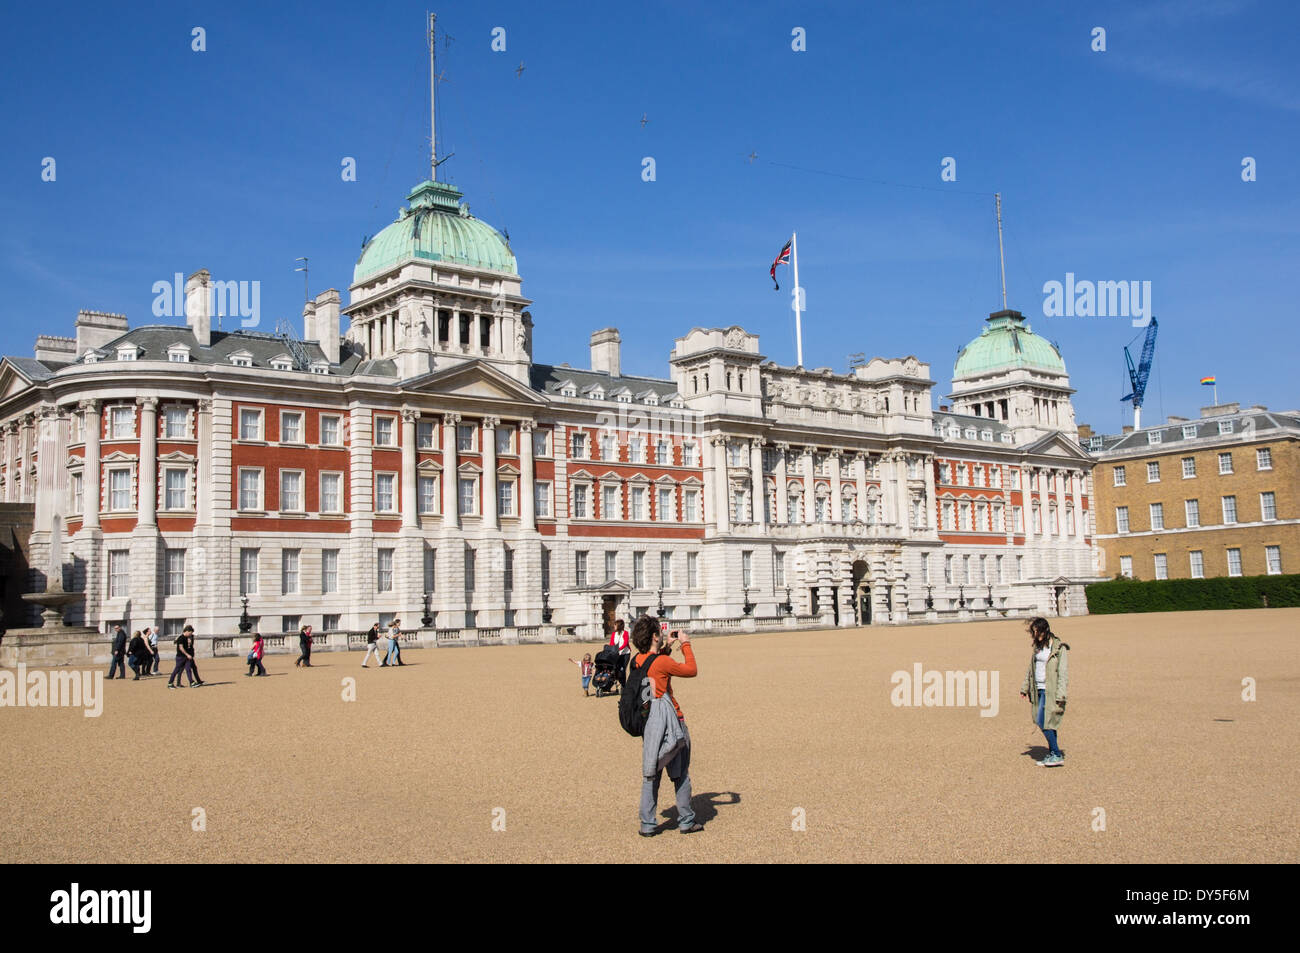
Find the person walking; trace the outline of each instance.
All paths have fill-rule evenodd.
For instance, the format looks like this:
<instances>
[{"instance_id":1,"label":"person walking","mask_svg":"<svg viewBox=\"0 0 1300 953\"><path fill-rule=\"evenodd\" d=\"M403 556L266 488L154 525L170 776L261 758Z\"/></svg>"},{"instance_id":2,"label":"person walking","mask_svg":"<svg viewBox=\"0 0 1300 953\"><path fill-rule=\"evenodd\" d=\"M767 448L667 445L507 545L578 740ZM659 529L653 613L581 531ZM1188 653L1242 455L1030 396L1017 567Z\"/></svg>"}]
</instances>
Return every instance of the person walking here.
<instances>
[{"instance_id":1,"label":"person walking","mask_svg":"<svg viewBox=\"0 0 1300 953\"><path fill-rule=\"evenodd\" d=\"M653 701L643 737L642 778L639 814L641 836L648 837L657 834L656 813L660 781L665 768L675 787L679 832L688 834L702 831L691 804L692 787L689 774L692 746L684 718L671 686L672 676L687 678L696 677L698 668L689 637L679 632L666 633L655 620L644 614L635 621L630 639L639 653L631 659L636 670L645 667L647 678L653 682L653 696L656 701L666 694L672 706L667 712L660 705L658 715ZM675 752L665 764L661 757L665 740L676 736ZM671 656L673 649L680 645L684 662L675 662Z\"/></svg>"},{"instance_id":2,"label":"person walking","mask_svg":"<svg viewBox=\"0 0 1300 953\"><path fill-rule=\"evenodd\" d=\"M252 648L249 653L247 659L249 666L249 670L245 676L254 676L256 670L256 676L266 676L266 672L261 662L264 652L264 641L260 632L255 634L255 636Z\"/></svg>"},{"instance_id":3,"label":"person walking","mask_svg":"<svg viewBox=\"0 0 1300 953\"><path fill-rule=\"evenodd\" d=\"M128 647L128 663L135 674L132 680L139 680L142 674L148 675L152 660L152 656L148 649L147 643L141 631L135 631Z\"/></svg>"},{"instance_id":4,"label":"person walking","mask_svg":"<svg viewBox=\"0 0 1300 953\"><path fill-rule=\"evenodd\" d=\"M400 619L394 619L390 626L388 651L383 663L385 665L405 665L401 660L399 641L401 633L400 624Z\"/></svg>"},{"instance_id":5,"label":"person walking","mask_svg":"<svg viewBox=\"0 0 1300 953\"><path fill-rule=\"evenodd\" d=\"M144 632L151 657L149 674L159 674L160 662L160 655L158 649L158 645L160 633L160 627L156 625L150 628L146 628Z\"/></svg>"},{"instance_id":6,"label":"person walking","mask_svg":"<svg viewBox=\"0 0 1300 953\"><path fill-rule=\"evenodd\" d=\"M114 679L114 673L120 671L118 677L124 679L126 667L125 661L127 652L127 635L122 625L118 624L115 628L115 632L111 647L111 664L108 679Z\"/></svg>"},{"instance_id":7,"label":"person walking","mask_svg":"<svg viewBox=\"0 0 1300 953\"><path fill-rule=\"evenodd\" d=\"M589 697L589 688L594 672L594 665L591 654L587 653L580 662L570 656L568 660L580 668L580 678L584 696Z\"/></svg>"},{"instance_id":8,"label":"person walking","mask_svg":"<svg viewBox=\"0 0 1300 953\"><path fill-rule=\"evenodd\" d=\"M367 634L367 647L365 657L363 658L362 667L368 667L367 663L372 656L379 662L378 644L380 625L377 621L370 629Z\"/></svg>"},{"instance_id":9,"label":"person walking","mask_svg":"<svg viewBox=\"0 0 1300 953\"><path fill-rule=\"evenodd\" d=\"M1031 656L1020 694L1029 700L1031 707L1031 717L1046 739L1049 750L1047 756L1035 763L1045 767L1063 766L1064 754L1058 745L1058 732L1066 707L1068 681L1068 645L1052 632L1047 619L1039 617L1030 620L1028 627L1031 637Z\"/></svg>"},{"instance_id":10,"label":"person walking","mask_svg":"<svg viewBox=\"0 0 1300 953\"><path fill-rule=\"evenodd\" d=\"M174 669L170 676L167 685L170 690L181 686L182 673L188 676L190 687L196 687L196 680L192 663L193 642L192 641L193 627L187 624L181 633L174 641L176 652Z\"/></svg>"},{"instance_id":11,"label":"person walking","mask_svg":"<svg viewBox=\"0 0 1300 953\"><path fill-rule=\"evenodd\" d=\"M296 667L311 667L310 658L313 639L312 632L312 627L309 625L305 625L300 628L299 637L300 655L295 664Z\"/></svg>"},{"instance_id":12,"label":"person walking","mask_svg":"<svg viewBox=\"0 0 1300 953\"><path fill-rule=\"evenodd\" d=\"M619 666L615 672L621 688L625 687L628 665L631 655L630 636L625 627L624 619L616 619L613 631L610 636L608 644L615 648L620 654Z\"/></svg>"}]
</instances>

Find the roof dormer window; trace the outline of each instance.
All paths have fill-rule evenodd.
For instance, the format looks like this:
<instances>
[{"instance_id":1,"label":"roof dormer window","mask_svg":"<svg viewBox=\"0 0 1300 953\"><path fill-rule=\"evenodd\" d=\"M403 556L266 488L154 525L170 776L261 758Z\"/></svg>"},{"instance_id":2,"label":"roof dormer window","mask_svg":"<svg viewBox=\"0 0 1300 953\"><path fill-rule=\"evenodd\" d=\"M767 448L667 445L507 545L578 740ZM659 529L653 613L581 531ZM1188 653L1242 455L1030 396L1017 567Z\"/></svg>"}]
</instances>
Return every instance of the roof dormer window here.
<instances>
[{"instance_id":1,"label":"roof dormer window","mask_svg":"<svg viewBox=\"0 0 1300 953\"><path fill-rule=\"evenodd\" d=\"M244 349L233 353L229 355L229 360L232 365L240 367L253 367L252 354Z\"/></svg>"},{"instance_id":2,"label":"roof dormer window","mask_svg":"<svg viewBox=\"0 0 1300 953\"><path fill-rule=\"evenodd\" d=\"M167 353L169 362L180 363L186 363L190 362L191 356L190 347L182 344L175 344L168 349Z\"/></svg>"},{"instance_id":3,"label":"roof dormer window","mask_svg":"<svg viewBox=\"0 0 1300 953\"><path fill-rule=\"evenodd\" d=\"M117 348L116 353L116 359L120 361L134 361L139 357L140 349L134 345L125 345Z\"/></svg>"},{"instance_id":4,"label":"roof dormer window","mask_svg":"<svg viewBox=\"0 0 1300 953\"><path fill-rule=\"evenodd\" d=\"M310 365L310 373L318 375L327 376L329 373L329 364L325 362L317 362Z\"/></svg>"},{"instance_id":5,"label":"roof dormer window","mask_svg":"<svg viewBox=\"0 0 1300 953\"><path fill-rule=\"evenodd\" d=\"M294 369L293 360L289 355L281 354L271 359L269 363L272 369L284 371L290 371Z\"/></svg>"}]
</instances>

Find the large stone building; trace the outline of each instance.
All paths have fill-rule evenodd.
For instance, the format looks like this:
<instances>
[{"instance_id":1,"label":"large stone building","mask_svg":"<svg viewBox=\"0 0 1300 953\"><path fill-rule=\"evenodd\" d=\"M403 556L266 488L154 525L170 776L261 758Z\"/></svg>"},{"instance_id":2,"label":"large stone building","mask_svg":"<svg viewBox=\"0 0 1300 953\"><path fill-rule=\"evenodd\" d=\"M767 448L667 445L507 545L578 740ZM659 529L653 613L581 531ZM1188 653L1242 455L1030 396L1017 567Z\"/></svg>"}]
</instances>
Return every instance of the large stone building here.
<instances>
[{"instance_id":1,"label":"large stone building","mask_svg":"<svg viewBox=\"0 0 1300 953\"><path fill-rule=\"evenodd\" d=\"M1014 311L994 313L954 366L951 403L932 409L930 366L914 357L873 360L846 373L775 365L744 328L693 328L676 340L662 379L623 374L617 329L593 333L588 369L532 361L534 325L513 252L500 233L469 215L456 188L427 180L412 191L400 217L365 245L345 303L330 289L305 306L303 337L213 328L214 282L205 270L185 282L186 325L130 326L123 315L81 311L73 337L38 337L35 358L6 358L0 366L0 499L35 503L32 565L40 566L56 527L66 527L67 583L87 593L83 621L102 630L117 619L233 634L244 598L262 631L291 631L302 621L326 632L364 628L381 613L399 615L409 629L427 610L441 639L535 637L545 620L592 637L612 618L660 608L693 627L723 630L786 624L851 625L1008 614L1084 612L1081 585L1092 577L1090 459L1079 447L1064 362Z\"/></svg>"},{"instance_id":2,"label":"large stone building","mask_svg":"<svg viewBox=\"0 0 1300 953\"><path fill-rule=\"evenodd\" d=\"M1300 412L1272 412L1258 405L1242 411L1237 403L1202 408L1199 420L1170 416L1166 423L1111 435L1095 435L1081 427L1083 444L1099 460L1095 470L1099 574L1150 579L1277 574L1298 571L1300 561Z\"/></svg>"}]
</instances>

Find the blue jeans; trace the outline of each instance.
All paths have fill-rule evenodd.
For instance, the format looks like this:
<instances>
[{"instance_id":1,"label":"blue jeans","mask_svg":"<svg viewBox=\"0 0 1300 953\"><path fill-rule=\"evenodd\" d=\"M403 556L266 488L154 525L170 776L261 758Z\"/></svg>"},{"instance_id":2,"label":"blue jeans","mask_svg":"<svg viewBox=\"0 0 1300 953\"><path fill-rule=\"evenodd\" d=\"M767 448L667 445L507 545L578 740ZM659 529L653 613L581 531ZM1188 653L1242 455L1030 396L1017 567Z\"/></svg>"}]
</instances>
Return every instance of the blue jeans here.
<instances>
[{"instance_id":1,"label":"blue jeans","mask_svg":"<svg viewBox=\"0 0 1300 953\"><path fill-rule=\"evenodd\" d=\"M121 655L114 653L112 656L110 670L107 677L111 679L118 675L125 679L125 654Z\"/></svg>"},{"instance_id":2,"label":"blue jeans","mask_svg":"<svg viewBox=\"0 0 1300 953\"><path fill-rule=\"evenodd\" d=\"M1036 718L1036 722L1042 731L1049 747L1049 754L1060 755L1061 753L1057 743L1057 732L1053 729L1044 728L1045 718L1045 703L1046 697L1044 689L1037 689L1038 700Z\"/></svg>"}]
</instances>

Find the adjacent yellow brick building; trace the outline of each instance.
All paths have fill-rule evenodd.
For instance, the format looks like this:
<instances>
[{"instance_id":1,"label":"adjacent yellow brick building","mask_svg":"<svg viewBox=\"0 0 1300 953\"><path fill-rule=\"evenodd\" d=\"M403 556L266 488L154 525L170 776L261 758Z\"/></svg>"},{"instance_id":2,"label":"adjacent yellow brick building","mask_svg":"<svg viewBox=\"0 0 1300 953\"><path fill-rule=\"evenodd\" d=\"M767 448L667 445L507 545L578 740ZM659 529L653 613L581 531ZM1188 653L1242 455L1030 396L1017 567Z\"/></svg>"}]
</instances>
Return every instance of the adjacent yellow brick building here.
<instances>
[{"instance_id":1,"label":"adjacent yellow brick building","mask_svg":"<svg viewBox=\"0 0 1300 953\"><path fill-rule=\"evenodd\" d=\"M1095 435L1080 426L1081 442L1098 460L1093 475L1097 572L1104 577L1127 576L1141 580L1270 574L1300 572L1300 411L1272 412L1258 405L1242 411L1236 403L1202 408L1199 420L1169 416L1167 423L1113 435Z\"/></svg>"}]
</instances>

